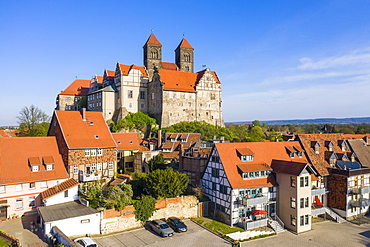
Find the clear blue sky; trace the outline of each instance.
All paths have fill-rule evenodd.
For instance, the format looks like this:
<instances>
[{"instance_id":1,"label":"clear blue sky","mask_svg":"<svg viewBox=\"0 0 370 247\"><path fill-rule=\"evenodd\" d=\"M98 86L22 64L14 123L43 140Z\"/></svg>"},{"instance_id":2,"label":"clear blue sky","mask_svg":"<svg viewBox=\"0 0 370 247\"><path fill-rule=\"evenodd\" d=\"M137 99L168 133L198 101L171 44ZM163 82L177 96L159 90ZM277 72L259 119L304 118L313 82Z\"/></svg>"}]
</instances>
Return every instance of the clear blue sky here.
<instances>
[{"instance_id":1,"label":"clear blue sky","mask_svg":"<svg viewBox=\"0 0 370 247\"><path fill-rule=\"evenodd\" d=\"M370 116L370 0L342 1L338 0L328 1L166 1L64 1L0 1L0 78L2 89L0 99L0 125L16 125L18 113L22 107L34 104L51 115L54 108L56 95L67 87L75 78L90 79L94 74L101 75L105 69L114 70L116 63L143 65L143 54L142 47L153 29L156 36L163 45L163 61L174 62L174 51L184 35L195 49L195 71L201 70L203 64L217 72L223 86L223 111L225 121L317 118L328 117L353 117Z\"/></svg>"}]
</instances>

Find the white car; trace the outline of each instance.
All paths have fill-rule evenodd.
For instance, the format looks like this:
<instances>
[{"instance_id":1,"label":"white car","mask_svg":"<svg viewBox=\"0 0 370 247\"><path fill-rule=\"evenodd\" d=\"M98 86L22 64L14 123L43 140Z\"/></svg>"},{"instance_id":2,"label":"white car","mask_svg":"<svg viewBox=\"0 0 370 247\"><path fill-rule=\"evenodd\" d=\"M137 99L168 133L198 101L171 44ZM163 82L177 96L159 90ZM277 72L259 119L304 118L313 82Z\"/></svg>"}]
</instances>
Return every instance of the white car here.
<instances>
[{"instance_id":1,"label":"white car","mask_svg":"<svg viewBox=\"0 0 370 247\"><path fill-rule=\"evenodd\" d=\"M78 238L73 241L79 245L79 246L84 247L98 247L98 246L91 238L87 237L81 237L83 238Z\"/></svg>"}]
</instances>

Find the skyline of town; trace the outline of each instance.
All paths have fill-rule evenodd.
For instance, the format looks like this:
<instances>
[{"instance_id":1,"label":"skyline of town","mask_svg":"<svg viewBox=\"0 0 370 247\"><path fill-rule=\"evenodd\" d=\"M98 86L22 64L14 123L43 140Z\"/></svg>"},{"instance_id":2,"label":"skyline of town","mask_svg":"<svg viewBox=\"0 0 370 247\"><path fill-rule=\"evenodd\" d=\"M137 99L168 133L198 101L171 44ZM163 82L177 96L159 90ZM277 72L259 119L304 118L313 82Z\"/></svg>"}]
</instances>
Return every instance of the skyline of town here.
<instances>
[{"instance_id":1,"label":"skyline of town","mask_svg":"<svg viewBox=\"0 0 370 247\"><path fill-rule=\"evenodd\" d=\"M62 3L40 3L0 2L1 20L0 27L6 35L0 40L0 51L2 55L0 70L3 80L4 92L2 97L0 125L17 125L17 116L22 107L33 104L52 116L57 94L64 89L76 78L89 79L96 74L101 76L104 69L115 70L115 63L143 65L143 54L142 47L152 30L163 45L163 61L174 62L174 50L184 36L195 49L194 54L195 60L194 71L203 70L203 65L217 72L222 84L223 113L225 122L259 120L285 119L365 117L370 115L366 109L367 97L370 87L370 66L369 18L367 14L370 4L365 1L350 2L338 1L299 3L286 0L285 4L266 2L258 3L194 2L166 4L158 2L159 10L149 1L126 4L114 0L104 4L96 1L75 3L67 1ZM349 100L354 96L357 100Z\"/></svg>"}]
</instances>

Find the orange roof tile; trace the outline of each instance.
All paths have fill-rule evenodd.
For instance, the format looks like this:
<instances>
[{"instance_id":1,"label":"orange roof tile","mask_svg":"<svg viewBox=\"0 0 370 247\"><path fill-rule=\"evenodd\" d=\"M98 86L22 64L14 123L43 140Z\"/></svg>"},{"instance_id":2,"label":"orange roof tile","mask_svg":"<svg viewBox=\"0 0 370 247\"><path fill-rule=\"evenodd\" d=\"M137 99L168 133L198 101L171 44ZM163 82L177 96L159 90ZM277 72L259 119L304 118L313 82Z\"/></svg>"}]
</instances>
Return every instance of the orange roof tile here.
<instances>
[{"instance_id":1,"label":"orange roof tile","mask_svg":"<svg viewBox=\"0 0 370 247\"><path fill-rule=\"evenodd\" d=\"M254 179L243 179L238 167L239 166L250 166L250 169L257 169L256 171L266 166L270 166L273 159L285 160L287 161L307 163L307 160L305 156L301 158L295 156L295 158L290 158L285 146L300 147L300 142L292 141L288 143L284 142L256 142L234 143L215 143L215 148L218 153L225 171L228 180L233 188L245 188L263 186L271 186L276 185L276 182L272 175L264 178ZM253 161L242 162L236 151L244 148L248 148L254 153Z\"/></svg>"},{"instance_id":2,"label":"orange roof tile","mask_svg":"<svg viewBox=\"0 0 370 247\"><path fill-rule=\"evenodd\" d=\"M13 133L15 132L10 132L2 130L0 130L0 137L15 137L17 136Z\"/></svg>"},{"instance_id":3,"label":"orange roof tile","mask_svg":"<svg viewBox=\"0 0 370 247\"><path fill-rule=\"evenodd\" d=\"M79 184L77 181L72 178L71 178L67 180L46 190L41 193L41 196L42 200L48 199L49 198L55 195L59 194L63 192L79 185Z\"/></svg>"},{"instance_id":4,"label":"orange roof tile","mask_svg":"<svg viewBox=\"0 0 370 247\"><path fill-rule=\"evenodd\" d=\"M62 130L62 133L67 144L69 149L90 148L101 148L116 147L116 144L107 125L101 112L86 111L86 121L83 121L82 114L78 111L55 111L54 114Z\"/></svg>"},{"instance_id":5,"label":"orange roof tile","mask_svg":"<svg viewBox=\"0 0 370 247\"><path fill-rule=\"evenodd\" d=\"M198 74L196 73L192 73L180 71L169 70L163 69L159 69L160 79L164 84L164 90L171 91L196 92L195 87L197 83L197 78Z\"/></svg>"},{"instance_id":6,"label":"orange roof tile","mask_svg":"<svg viewBox=\"0 0 370 247\"><path fill-rule=\"evenodd\" d=\"M179 69L176 63L164 62L162 62L162 69L173 70L179 70Z\"/></svg>"},{"instance_id":7,"label":"orange roof tile","mask_svg":"<svg viewBox=\"0 0 370 247\"><path fill-rule=\"evenodd\" d=\"M28 161L29 159L29 164L32 165L41 165L41 162L39 157L29 157Z\"/></svg>"},{"instance_id":8,"label":"orange roof tile","mask_svg":"<svg viewBox=\"0 0 370 247\"><path fill-rule=\"evenodd\" d=\"M154 34L155 33L151 33L151 34L145 44L159 45L162 46L162 45L158 40Z\"/></svg>"},{"instance_id":9,"label":"orange roof tile","mask_svg":"<svg viewBox=\"0 0 370 247\"><path fill-rule=\"evenodd\" d=\"M270 167L264 164L238 164L237 167L244 173L256 171L260 171L273 170Z\"/></svg>"},{"instance_id":10,"label":"orange roof tile","mask_svg":"<svg viewBox=\"0 0 370 247\"><path fill-rule=\"evenodd\" d=\"M61 179L67 179L68 175L64 167L63 161L59 151L55 137L48 136L50 137L24 137L4 138L0 138L0 185L9 184L14 184ZM51 156L55 161L53 170L47 171L45 166L40 161L39 172L32 172L29 163L29 158L36 157L41 161L42 157L46 157Z\"/></svg>"},{"instance_id":11,"label":"orange roof tile","mask_svg":"<svg viewBox=\"0 0 370 247\"><path fill-rule=\"evenodd\" d=\"M183 38L180 43L178 47L179 48L193 49L194 51L194 49L186 39L187 38Z\"/></svg>"},{"instance_id":12,"label":"orange roof tile","mask_svg":"<svg viewBox=\"0 0 370 247\"><path fill-rule=\"evenodd\" d=\"M239 154L244 156L245 155L253 155L254 153L248 148L238 148L237 151Z\"/></svg>"},{"instance_id":13,"label":"orange roof tile","mask_svg":"<svg viewBox=\"0 0 370 247\"><path fill-rule=\"evenodd\" d=\"M44 156L43 158L43 162L46 164L54 164L55 163L53 157L51 156Z\"/></svg>"},{"instance_id":14,"label":"orange roof tile","mask_svg":"<svg viewBox=\"0 0 370 247\"><path fill-rule=\"evenodd\" d=\"M97 78L98 83L101 84L103 81L103 76L96 76Z\"/></svg>"},{"instance_id":15,"label":"orange roof tile","mask_svg":"<svg viewBox=\"0 0 370 247\"><path fill-rule=\"evenodd\" d=\"M88 92L90 87L90 80L76 79L63 91L58 95L75 95L82 96L87 95Z\"/></svg>"},{"instance_id":16,"label":"orange roof tile","mask_svg":"<svg viewBox=\"0 0 370 247\"><path fill-rule=\"evenodd\" d=\"M116 76L115 75L115 71L107 70L106 69L107 73L107 76L112 77Z\"/></svg>"},{"instance_id":17,"label":"orange roof tile","mask_svg":"<svg viewBox=\"0 0 370 247\"><path fill-rule=\"evenodd\" d=\"M129 65L119 64L119 65L122 75L126 75L127 76L133 68L134 69L140 70L143 76L144 77L148 77L148 75L145 68L143 66Z\"/></svg>"},{"instance_id":18,"label":"orange roof tile","mask_svg":"<svg viewBox=\"0 0 370 247\"><path fill-rule=\"evenodd\" d=\"M138 150L140 149L139 140L137 133L112 133L112 135L114 139L117 144L117 150L121 151L128 150Z\"/></svg>"}]
</instances>

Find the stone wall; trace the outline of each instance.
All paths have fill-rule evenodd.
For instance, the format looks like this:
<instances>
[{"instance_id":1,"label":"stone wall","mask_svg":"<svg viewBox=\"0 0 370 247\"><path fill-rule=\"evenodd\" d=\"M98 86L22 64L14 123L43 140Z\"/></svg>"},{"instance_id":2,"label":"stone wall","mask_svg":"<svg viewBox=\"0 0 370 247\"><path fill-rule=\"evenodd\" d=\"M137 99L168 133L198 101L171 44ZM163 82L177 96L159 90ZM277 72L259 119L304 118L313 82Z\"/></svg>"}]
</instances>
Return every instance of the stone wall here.
<instances>
[{"instance_id":1,"label":"stone wall","mask_svg":"<svg viewBox=\"0 0 370 247\"><path fill-rule=\"evenodd\" d=\"M174 198L169 198L157 201L156 206L157 210L153 213L155 214L149 220L156 219L167 218L173 216L183 218L197 217L198 213L198 200L193 196L184 196L180 197ZM122 231L134 228L141 227L142 225L140 221L136 221L134 213L135 210L133 206L127 206L121 211L117 211L113 209L105 210L102 212L101 229L101 233L105 234Z\"/></svg>"}]
</instances>

